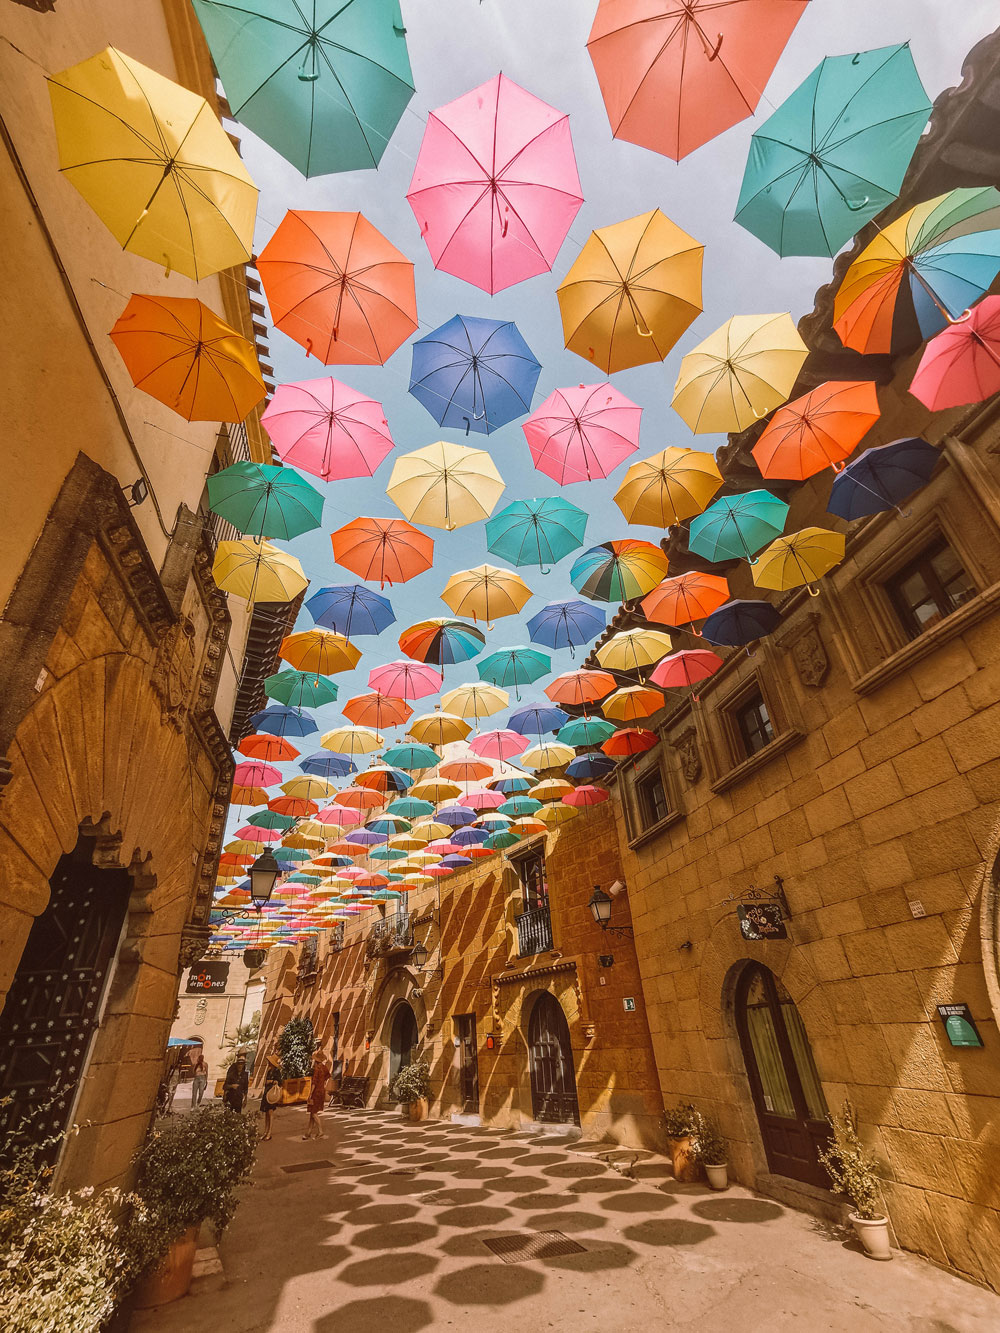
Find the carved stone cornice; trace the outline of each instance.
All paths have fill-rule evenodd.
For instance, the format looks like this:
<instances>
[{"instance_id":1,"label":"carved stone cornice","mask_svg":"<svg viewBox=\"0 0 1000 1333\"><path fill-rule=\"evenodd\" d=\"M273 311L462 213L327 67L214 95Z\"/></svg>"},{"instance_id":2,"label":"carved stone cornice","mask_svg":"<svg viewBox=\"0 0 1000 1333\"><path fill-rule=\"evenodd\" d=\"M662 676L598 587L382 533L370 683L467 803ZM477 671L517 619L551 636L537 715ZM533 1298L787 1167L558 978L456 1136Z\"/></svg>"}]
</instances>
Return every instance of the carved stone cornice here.
<instances>
[{"instance_id":1,"label":"carved stone cornice","mask_svg":"<svg viewBox=\"0 0 1000 1333\"><path fill-rule=\"evenodd\" d=\"M208 926L187 922L182 929L178 959L178 975L186 968L190 967L205 955L210 936L210 930Z\"/></svg>"}]
</instances>

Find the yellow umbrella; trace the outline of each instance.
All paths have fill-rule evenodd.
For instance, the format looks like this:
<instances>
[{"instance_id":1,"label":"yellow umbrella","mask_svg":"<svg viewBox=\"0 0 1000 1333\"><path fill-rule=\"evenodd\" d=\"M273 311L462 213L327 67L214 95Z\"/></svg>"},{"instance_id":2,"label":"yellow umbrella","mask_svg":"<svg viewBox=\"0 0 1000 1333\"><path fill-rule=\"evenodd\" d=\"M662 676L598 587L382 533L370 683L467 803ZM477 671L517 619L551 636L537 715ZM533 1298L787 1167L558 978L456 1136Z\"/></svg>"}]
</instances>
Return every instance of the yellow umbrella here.
<instances>
[{"instance_id":1,"label":"yellow umbrella","mask_svg":"<svg viewBox=\"0 0 1000 1333\"><path fill-rule=\"evenodd\" d=\"M409 855L405 861L397 862L397 865L407 870L411 868L421 868L430 865L437 864L442 858L440 854L423 851L415 851Z\"/></svg>"},{"instance_id":2,"label":"yellow umbrella","mask_svg":"<svg viewBox=\"0 0 1000 1333\"><path fill-rule=\"evenodd\" d=\"M96 55L48 79L61 170L125 249L196 280L250 260L258 191L223 126L204 99L110 46Z\"/></svg>"},{"instance_id":3,"label":"yellow umbrella","mask_svg":"<svg viewBox=\"0 0 1000 1333\"><path fill-rule=\"evenodd\" d=\"M322 736L320 743L323 748L351 756L372 753L383 746L384 738L378 733L368 728L349 725L334 729Z\"/></svg>"},{"instance_id":4,"label":"yellow umbrella","mask_svg":"<svg viewBox=\"0 0 1000 1333\"><path fill-rule=\"evenodd\" d=\"M325 841L329 837L330 827L312 819L303 818L299 820L297 827L297 831L308 837Z\"/></svg>"},{"instance_id":5,"label":"yellow umbrella","mask_svg":"<svg viewBox=\"0 0 1000 1333\"><path fill-rule=\"evenodd\" d=\"M320 627L287 635L281 642L280 657L296 669L320 675L333 674L356 667L361 657L361 651L343 636Z\"/></svg>"},{"instance_id":6,"label":"yellow umbrella","mask_svg":"<svg viewBox=\"0 0 1000 1333\"><path fill-rule=\"evenodd\" d=\"M845 553L845 538L843 534L817 527L808 527L798 532L778 537L760 553L752 568L753 581L759 587L781 591L813 583L842 561Z\"/></svg>"},{"instance_id":7,"label":"yellow umbrella","mask_svg":"<svg viewBox=\"0 0 1000 1333\"><path fill-rule=\"evenodd\" d=\"M513 571L485 564L452 575L441 595L442 600L459 616L470 616L490 622L519 612L533 594L518 574Z\"/></svg>"},{"instance_id":8,"label":"yellow umbrella","mask_svg":"<svg viewBox=\"0 0 1000 1333\"><path fill-rule=\"evenodd\" d=\"M407 795L419 800L428 800L434 803L452 799L461 795L462 789L458 784L439 778L430 778L419 782L409 789Z\"/></svg>"},{"instance_id":9,"label":"yellow umbrella","mask_svg":"<svg viewBox=\"0 0 1000 1333\"><path fill-rule=\"evenodd\" d=\"M703 247L657 209L651 212L593 231L557 290L566 346L608 373L663 359L702 309L702 273Z\"/></svg>"},{"instance_id":10,"label":"yellow umbrella","mask_svg":"<svg viewBox=\"0 0 1000 1333\"><path fill-rule=\"evenodd\" d=\"M530 798L544 803L557 801L561 802L563 797L574 789L574 785L563 779L547 779L538 783L526 793Z\"/></svg>"},{"instance_id":11,"label":"yellow umbrella","mask_svg":"<svg viewBox=\"0 0 1000 1333\"><path fill-rule=\"evenodd\" d=\"M395 461L386 492L408 520L423 525L451 530L489 517L504 490L504 483L490 455L484 450L442 441L401 456Z\"/></svg>"},{"instance_id":12,"label":"yellow umbrella","mask_svg":"<svg viewBox=\"0 0 1000 1333\"><path fill-rule=\"evenodd\" d=\"M325 842L323 838L307 836L296 829L295 833L287 834L282 840L282 846L294 849L303 849L316 852L322 851L325 847Z\"/></svg>"},{"instance_id":13,"label":"yellow umbrella","mask_svg":"<svg viewBox=\"0 0 1000 1333\"><path fill-rule=\"evenodd\" d=\"M389 838L387 845L392 848L402 850L408 852L418 850L425 845L422 838L413 836L412 832L407 832Z\"/></svg>"},{"instance_id":14,"label":"yellow umbrella","mask_svg":"<svg viewBox=\"0 0 1000 1333\"><path fill-rule=\"evenodd\" d=\"M223 848L224 852L239 855L251 855L255 857L260 853L260 844L255 841L251 841L242 839L233 839L226 843Z\"/></svg>"},{"instance_id":15,"label":"yellow umbrella","mask_svg":"<svg viewBox=\"0 0 1000 1333\"><path fill-rule=\"evenodd\" d=\"M518 758L519 765L534 769L558 768L567 765L575 756L574 747L558 742L539 743L539 744L528 749Z\"/></svg>"},{"instance_id":16,"label":"yellow umbrella","mask_svg":"<svg viewBox=\"0 0 1000 1333\"><path fill-rule=\"evenodd\" d=\"M461 685L441 696L441 703L444 710L465 718L470 717L477 723L482 718L492 715L509 706L509 692L489 684L480 682Z\"/></svg>"},{"instance_id":17,"label":"yellow umbrella","mask_svg":"<svg viewBox=\"0 0 1000 1333\"><path fill-rule=\"evenodd\" d=\"M545 804L535 814L535 818L549 828L557 827L575 817L579 812L577 807L565 804L561 800L552 804Z\"/></svg>"},{"instance_id":18,"label":"yellow umbrella","mask_svg":"<svg viewBox=\"0 0 1000 1333\"><path fill-rule=\"evenodd\" d=\"M722 478L714 458L710 453L687 448L669 447L648 458L629 465L614 500L630 524L662 528L678 524L702 512L722 485Z\"/></svg>"},{"instance_id":19,"label":"yellow umbrella","mask_svg":"<svg viewBox=\"0 0 1000 1333\"><path fill-rule=\"evenodd\" d=\"M297 775L281 784L281 788L288 796L316 800L325 799L335 794L337 789L334 784L325 779L313 776Z\"/></svg>"},{"instance_id":20,"label":"yellow umbrella","mask_svg":"<svg viewBox=\"0 0 1000 1333\"><path fill-rule=\"evenodd\" d=\"M220 541L217 546L212 572L217 586L225 592L249 602L290 602L308 587L308 580L298 559L268 542L249 537L240 540Z\"/></svg>"},{"instance_id":21,"label":"yellow umbrella","mask_svg":"<svg viewBox=\"0 0 1000 1333\"><path fill-rule=\"evenodd\" d=\"M661 631L646 629L636 629L616 633L597 650L596 655L601 666L607 669L622 671L637 671L653 665L673 650L671 638Z\"/></svg>"},{"instance_id":22,"label":"yellow umbrella","mask_svg":"<svg viewBox=\"0 0 1000 1333\"><path fill-rule=\"evenodd\" d=\"M434 882L435 877L417 870L403 874L401 883L410 888L419 888ZM404 862L398 862L397 867L402 866Z\"/></svg>"},{"instance_id":23,"label":"yellow umbrella","mask_svg":"<svg viewBox=\"0 0 1000 1333\"><path fill-rule=\"evenodd\" d=\"M463 718L451 713L439 710L421 715L411 721L408 734L422 744L437 746L464 739L470 734L471 727Z\"/></svg>"},{"instance_id":24,"label":"yellow umbrella","mask_svg":"<svg viewBox=\"0 0 1000 1333\"><path fill-rule=\"evenodd\" d=\"M413 837L420 839L422 845L434 840L450 838L453 831L451 827L435 820L428 818L414 823L410 831Z\"/></svg>"},{"instance_id":25,"label":"yellow umbrella","mask_svg":"<svg viewBox=\"0 0 1000 1333\"><path fill-rule=\"evenodd\" d=\"M694 433L742 431L787 400L808 352L788 313L753 316L734 316L683 358L675 386L672 405Z\"/></svg>"}]
</instances>

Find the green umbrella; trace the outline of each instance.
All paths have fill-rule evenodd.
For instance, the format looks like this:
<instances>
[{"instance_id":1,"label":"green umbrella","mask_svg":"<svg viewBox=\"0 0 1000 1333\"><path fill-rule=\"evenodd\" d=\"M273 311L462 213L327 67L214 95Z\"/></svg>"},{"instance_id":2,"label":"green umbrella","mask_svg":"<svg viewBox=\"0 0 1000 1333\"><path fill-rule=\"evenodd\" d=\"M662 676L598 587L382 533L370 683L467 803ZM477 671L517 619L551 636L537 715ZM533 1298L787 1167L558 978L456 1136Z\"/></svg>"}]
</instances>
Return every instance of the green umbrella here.
<instances>
[{"instance_id":1,"label":"green umbrella","mask_svg":"<svg viewBox=\"0 0 1000 1333\"><path fill-rule=\"evenodd\" d=\"M337 700L338 688L335 682L323 676L295 670L286 670L266 677L264 683L267 696L293 707L315 708Z\"/></svg>"},{"instance_id":2,"label":"green umbrella","mask_svg":"<svg viewBox=\"0 0 1000 1333\"><path fill-rule=\"evenodd\" d=\"M565 724L556 734L557 740L565 744L576 747L603 744L617 729L614 724L603 719L591 717L575 719Z\"/></svg>"},{"instance_id":3,"label":"green umbrella","mask_svg":"<svg viewBox=\"0 0 1000 1333\"><path fill-rule=\"evenodd\" d=\"M209 508L244 533L253 536L286 540L316 528L322 521L323 495L292 469L247 461L241 461L208 478Z\"/></svg>"},{"instance_id":4,"label":"green umbrella","mask_svg":"<svg viewBox=\"0 0 1000 1333\"><path fill-rule=\"evenodd\" d=\"M251 813L247 818L247 822L257 827L268 829L288 830L296 823L296 819L291 816L282 815L276 812L268 810L262 810Z\"/></svg>"},{"instance_id":5,"label":"green umbrella","mask_svg":"<svg viewBox=\"0 0 1000 1333\"><path fill-rule=\"evenodd\" d=\"M789 506L766 490L755 490L749 492L720 498L701 514L691 520L688 543L689 550L712 562L743 558L751 561L755 552L782 533Z\"/></svg>"},{"instance_id":6,"label":"green umbrella","mask_svg":"<svg viewBox=\"0 0 1000 1333\"><path fill-rule=\"evenodd\" d=\"M516 698L520 700L519 687L537 680L551 669L551 659L548 655L523 646L514 646L497 651L484 658L477 664L479 677L501 687L515 686Z\"/></svg>"},{"instance_id":7,"label":"green umbrella","mask_svg":"<svg viewBox=\"0 0 1000 1333\"><path fill-rule=\"evenodd\" d=\"M399 0L222 0L192 0L235 117L308 176L376 167L414 91Z\"/></svg>"},{"instance_id":8,"label":"green umbrella","mask_svg":"<svg viewBox=\"0 0 1000 1333\"><path fill-rule=\"evenodd\" d=\"M907 44L825 59L753 135L735 219L780 255L833 256L868 221L897 196L910 159L930 114L931 105L917 73Z\"/></svg>"},{"instance_id":9,"label":"green umbrella","mask_svg":"<svg viewBox=\"0 0 1000 1333\"><path fill-rule=\"evenodd\" d=\"M517 566L538 565L546 572L545 566L554 564L583 543L588 514L561 496L516 500L489 519L485 526L488 550Z\"/></svg>"}]
</instances>

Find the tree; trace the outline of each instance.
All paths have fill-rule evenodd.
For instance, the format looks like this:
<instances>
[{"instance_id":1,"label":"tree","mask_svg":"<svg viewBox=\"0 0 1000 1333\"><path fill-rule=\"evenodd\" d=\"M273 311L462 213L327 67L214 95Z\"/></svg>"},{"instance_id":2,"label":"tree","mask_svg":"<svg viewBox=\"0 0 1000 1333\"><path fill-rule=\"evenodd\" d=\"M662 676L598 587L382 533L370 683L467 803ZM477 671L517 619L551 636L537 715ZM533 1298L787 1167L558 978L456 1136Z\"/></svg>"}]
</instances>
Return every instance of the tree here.
<instances>
[{"instance_id":1,"label":"tree","mask_svg":"<svg viewBox=\"0 0 1000 1333\"><path fill-rule=\"evenodd\" d=\"M315 1044L315 1034L311 1020L304 1017L290 1019L281 1032L278 1042L281 1061L281 1073L283 1079L305 1078L310 1072Z\"/></svg>"},{"instance_id":2,"label":"tree","mask_svg":"<svg viewBox=\"0 0 1000 1333\"><path fill-rule=\"evenodd\" d=\"M248 1071L253 1069L259 1035L261 1014L257 1010L248 1022L238 1026L234 1034L226 1040L227 1053L222 1062L222 1068L227 1069L233 1064L239 1053L245 1053Z\"/></svg>"}]
</instances>

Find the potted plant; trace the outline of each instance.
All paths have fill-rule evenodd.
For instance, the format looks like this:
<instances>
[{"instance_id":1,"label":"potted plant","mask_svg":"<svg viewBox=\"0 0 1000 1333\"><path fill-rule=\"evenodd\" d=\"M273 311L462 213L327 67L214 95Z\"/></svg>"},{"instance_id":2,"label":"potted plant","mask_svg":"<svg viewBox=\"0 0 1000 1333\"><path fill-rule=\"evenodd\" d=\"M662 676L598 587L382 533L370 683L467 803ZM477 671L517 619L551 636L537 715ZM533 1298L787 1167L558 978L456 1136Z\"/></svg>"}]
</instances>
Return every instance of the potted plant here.
<instances>
[{"instance_id":1,"label":"potted plant","mask_svg":"<svg viewBox=\"0 0 1000 1333\"><path fill-rule=\"evenodd\" d=\"M248 1178L253 1164L257 1139L255 1117L234 1114L229 1108L209 1106L187 1114L158 1121L134 1160L137 1168L135 1188L130 1200L134 1209L126 1232L132 1269L142 1275L136 1291L136 1307L142 1309L167 1303L185 1294L190 1284L199 1228L208 1219L220 1233L236 1213L238 1187Z\"/></svg>"},{"instance_id":2,"label":"potted plant","mask_svg":"<svg viewBox=\"0 0 1000 1333\"><path fill-rule=\"evenodd\" d=\"M849 1217L855 1232L867 1254L874 1259L890 1260L892 1256L888 1231L888 1220L881 1208L879 1163L874 1153L863 1144L857 1132L857 1114L849 1100L845 1100L840 1115L827 1116L835 1138L827 1150L819 1152L819 1158L826 1169L836 1190L848 1197L854 1208Z\"/></svg>"},{"instance_id":3,"label":"potted plant","mask_svg":"<svg viewBox=\"0 0 1000 1333\"><path fill-rule=\"evenodd\" d=\"M279 1035L278 1042L283 1084L282 1104L286 1105L307 1100L308 1094L313 1053L316 1044L314 1028L310 1019L306 1017L294 1017L287 1022Z\"/></svg>"},{"instance_id":4,"label":"potted plant","mask_svg":"<svg viewBox=\"0 0 1000 1333\"><path fill-rule=\"evenodd\" d=\"M693 1149L695 1160L703 1167L710 1187L714 1190L725 1190L728 1186L727 1144L714 1118L696 1110L692 1118L693 1140Z\"/></svg>"},{"instance_id":5,"label":"potted plant","mask_svg":"<svg viewBox=\"0 0 1000 1333\"><path fill-rule=\"evenodd\" d=\"M676 1107L666 1108L660 1123L668 1143L675 1179L682 1182L692 1182L698 1178L698 1165L694 1155L694 1124L695 1108L690 1104L678 1103Z\"/></svg>"},{"instance_id":6,"label":"potted plant","mask_svg":"<svg viewBox=\"0 0 1000 1333\"><path fill-rule=\"evenodd\" d=\"M390 1096L401 1105L403 1112L412 1121L421 1121L427 1118L428 1110L428 1096L430 1089L430 1068L426 1062L418 1061L403 1067L396 1076L390 1087Z\"/></svg>"}]
</instances>

